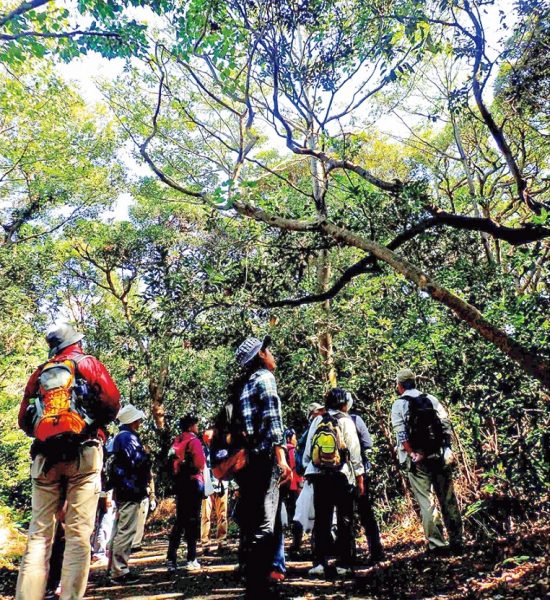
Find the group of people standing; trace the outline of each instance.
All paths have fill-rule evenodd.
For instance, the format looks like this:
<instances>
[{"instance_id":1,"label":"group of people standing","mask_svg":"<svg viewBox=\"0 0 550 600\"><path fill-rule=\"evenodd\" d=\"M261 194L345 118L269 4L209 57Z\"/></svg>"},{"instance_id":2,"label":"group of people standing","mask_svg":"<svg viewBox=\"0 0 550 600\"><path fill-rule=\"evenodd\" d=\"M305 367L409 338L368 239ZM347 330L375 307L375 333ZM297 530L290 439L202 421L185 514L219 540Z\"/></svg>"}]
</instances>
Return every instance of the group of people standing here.
<instances>
[{"instance_id":1,"label":"group of people standing","mask_svg":"<svg viewBox=\"0 0 550 600\"><path fill-rule=\"evenodd\" d=\"M238 346L235 356L240 372L233 389L232 425L239 430L221 451L215 422L200 435L198 417L189 413L179 420L180 431L168 454L176 499L176 516L168 541L166 568L172 574L179 568L178 551L184 535L188 554L181 567L189 572L199 571L197 543L208 539L212 513L216 516L218 541L223 551L227 534L228 482L216 477L222 460L231 461L231 484L239 494L234 516L239 529L238 561L248 599L269 596L273 584L285 578L284 520L292 530L291 554L299 553L304 531L312 529L312 576L351 575L355 561L355 513L365 530L371 564L385 559L369 484L371 437L363 419L352 412L352 395L342 388L331 388L323 402L309 406L309 425L297 441L295 430L285 429L275 378L276 361L269 347L271 338L248 338ZM34 372L26 387L18 422L25 432L34 437L31 468L33 507L26 550L20 567L16 597L25 600L44 599L57 512L65 504L65 545L60 576L60 598L83 598L90 564L92 534L101 485L113 490L116 512L109 543L107 567L113 584L124 585L139 581L128 567L144 498L154 502L151 492L151 460L137 433L146 415L130 403L120 408L120 394L104 366L96 358L83 354L80 334L66 324L47 335L51 359ZM436 398L418 391L414 373L406 368L396 374L397 397L390 414L396 434L399 460L406 471L421 512L429 553L459 553L463 551L462 524L452 481L451 427L446 411ZM108 456L103 466L104 430L116 416L121 429L107 444ZM450 542L445 541L439 512L432 498L436 494Z\"/></svg>"}]
</instances>

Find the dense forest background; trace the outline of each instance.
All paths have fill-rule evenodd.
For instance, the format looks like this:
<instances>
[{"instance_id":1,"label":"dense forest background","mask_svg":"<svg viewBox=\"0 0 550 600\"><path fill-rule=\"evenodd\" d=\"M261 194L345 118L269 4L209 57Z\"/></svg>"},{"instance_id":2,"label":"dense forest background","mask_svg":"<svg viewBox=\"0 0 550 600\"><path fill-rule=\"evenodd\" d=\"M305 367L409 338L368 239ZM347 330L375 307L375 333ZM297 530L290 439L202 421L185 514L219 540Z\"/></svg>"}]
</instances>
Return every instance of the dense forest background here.
<instances>
[{"instance_id":1,"label":"dense forest background","mask_svg":"<svg viewBox=\"0 0 550 600\"><path fill-rule=\"evenodd\" d=\"M408 365L420 375L420 387L438 396L449 407L456 434L460 495L469 534L477 538L500 535L520 522L546 516L549 474L550 252L550 22L548 5L541 0L414 0L189 1L91 0L71 3L1 1L0 8L0 513L3 522L24 525L29 512L28 438L15 427L18 407L28 375L46 358L45 332L53 323L68 320L85 333L85 349L107 364L125 398L150 414L143 435L154 451L160 495L164 494L163 457L180 415L195 410L206 425L227 397L227 387L236 374L233 352L244 336L271 334L279 366L277 376L287 426L304 427L305 407L336 383L350 390L375 439L372 478L380 517L390 526L398 522L408 501L396 462L389 413L395 395L394 372ZM97 80L101 101L91 104L59 67L86 54L127 61L119 76Z\"/></svg>"}]
</instances>

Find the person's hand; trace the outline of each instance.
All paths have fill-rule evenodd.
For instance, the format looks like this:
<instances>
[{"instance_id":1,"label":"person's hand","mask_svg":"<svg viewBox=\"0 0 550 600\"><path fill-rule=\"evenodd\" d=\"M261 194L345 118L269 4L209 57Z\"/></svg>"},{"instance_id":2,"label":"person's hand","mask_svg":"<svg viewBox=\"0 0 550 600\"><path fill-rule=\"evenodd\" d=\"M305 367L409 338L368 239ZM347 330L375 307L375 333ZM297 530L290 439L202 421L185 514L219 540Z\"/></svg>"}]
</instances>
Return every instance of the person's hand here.
<instances>
[{"instance_id":1,"label":"person's hand","mask_svg":"<svg viewBox=\"0 0 550 600\"><path fill-rule=\"evenodd\" d=\"M155 511L157 507L157 503L156 498L155 499L154 497L150 499L149 506L150 511L153 512Z\"/></svg>"},{"instance_id":2,"label":"person's hand","mask_svg":"<svg viewBox=\"0 0 550 600\"><path fill-rule=\"evenodd\" d=\"M364 476L363 475L359 475L356 479L358 490L360 496L364 496L366 491L365 486Z\"/></svg>"},{"instance_id":3,"label":"person's hand","mask_svg":"<svg viewBox=\"0 0 550 600\"><path fill-rule=\"evenodd\" d=\"M414 464L416 464L422 461L424 457L425 456L421 453L417 452L412 452L410 455L411 459Z\"/></svg>"},{"instance_id":4,"label":"person's hand","mask_svg":"<svg viewBox=\"0 0 550 600\"><path fill-rule=\"evenodd\" d=\"M447 467L451 465L455 462L455 458L454 454L451 449L451 448L446 447L444 451L443 457L444 463Z\"/></svg>"},{"instance_id":5,"label":"person's hand","mask_svg":"<svg viewBox=\"0 0 550 600\"><path fill-rule=\"evenodd\" d=\"M292 477L292 470L289 465L285 461L278 465L281 472L278 483L279 487L284 485L290 481Z\"/></svg>"}]
</instances>

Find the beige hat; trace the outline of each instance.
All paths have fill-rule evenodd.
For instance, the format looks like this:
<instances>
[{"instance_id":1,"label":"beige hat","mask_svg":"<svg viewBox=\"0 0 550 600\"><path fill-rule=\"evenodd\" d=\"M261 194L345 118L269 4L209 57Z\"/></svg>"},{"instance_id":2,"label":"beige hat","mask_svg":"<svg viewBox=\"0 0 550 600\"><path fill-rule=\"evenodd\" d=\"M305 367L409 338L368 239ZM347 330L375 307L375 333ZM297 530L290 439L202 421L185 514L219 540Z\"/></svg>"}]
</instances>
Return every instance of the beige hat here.
<instances>
[{"instance_id":1,"label":"beige hat","mask_svg":"<svg viewBox=\"0 0 550 600\"><path fill-rule=\"evenodd\" d=\"M121 424L127 425L141 419L145 419L146 416L144 412L140 410L131 404L127 404L120 409L116 417Z\"/></svg>"},{"instance_id":2,"label":"beige hat","mask_svg":"<svg viewBox=\"0 0 550 600\"><path fill-rule=\"evenodd\" d=\"M309 404L308 409L308 415L309 415L313 412L317 411L321 409L324 409L324 406L322 404L315 402L313 402Z\"/></svg>"},{"instance_id":3,"label":"beige hat","mask_svg":"<svg viewBox=\"0 0 550 600\"><path fill-rule=\"evenodd\" d=\"M77 332L70 324L64 323L49 331L46 336L46 340L50 348L49 357L55 356L63 349L82 340L84 338L84 334Z\"/></svg>"},{"instance_id":4,"label":"beige hat","mask_svg":"<svg viewBox=\"0 0 550 600\"><path fill-rule=\"evenodd\" d=\"M404 369L399 370L396 375L396 379L397 383L402 383L410 380L415 381L416 377L412 370L408 368L404 368Z\"/></svg>"}]
</instances>

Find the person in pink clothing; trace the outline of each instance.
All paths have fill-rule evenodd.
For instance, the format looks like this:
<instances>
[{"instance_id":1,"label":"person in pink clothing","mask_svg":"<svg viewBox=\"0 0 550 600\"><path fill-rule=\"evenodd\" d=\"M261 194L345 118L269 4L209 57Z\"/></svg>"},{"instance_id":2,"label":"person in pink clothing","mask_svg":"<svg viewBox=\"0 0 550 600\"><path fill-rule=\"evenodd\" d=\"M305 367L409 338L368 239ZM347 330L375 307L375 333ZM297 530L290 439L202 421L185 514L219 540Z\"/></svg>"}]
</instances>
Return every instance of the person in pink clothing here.
<instances>
[{"instance_id":1,"label":"person in pink clothing","mask_svg":"<svg viewBox=\"0 0 550 600\"><path fill-rule=\"evenodd\" d=\"M297 443L296 433L294 429L286 429L285 434L286 445L288 456L288 462L292 472L288 493L285 502L287 511L288 521L289 525L293 520L296 506L296 502L303 486L303 477L298 474L296 470L296 459L295 455Z\"/></svg>"},{"instance_id":2,"label":"person in pink clothing","mask_svg":"<svg viewBox=\"0 0 550 600\"><path fill-rule=\"evenodd\" d=\"M200 565L196 559L197 542L200 536L201 512L201 506L204 493L204 477L203 472L206 465L206 459L202 444L198 436L198 419L192 415L186 415L180 419L180 428L182 432L173 442L169 455L173 460L173 472L175 481L176 501L176 520L169 537L169 543L167 555L167 572L174 572L177 568L177 554L182 536L184 532L187 545L187 561L183 568L188 571L195 571L200 570Z\"/></svg>"}]
</instances>

